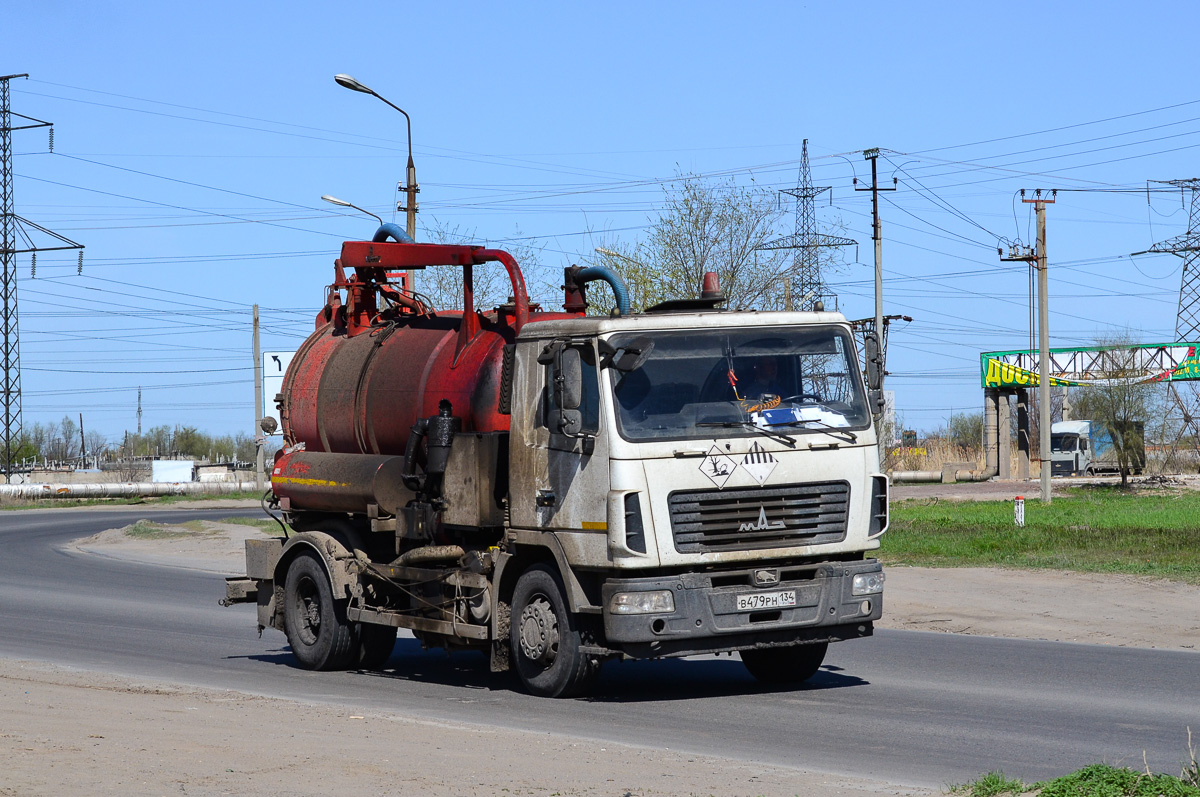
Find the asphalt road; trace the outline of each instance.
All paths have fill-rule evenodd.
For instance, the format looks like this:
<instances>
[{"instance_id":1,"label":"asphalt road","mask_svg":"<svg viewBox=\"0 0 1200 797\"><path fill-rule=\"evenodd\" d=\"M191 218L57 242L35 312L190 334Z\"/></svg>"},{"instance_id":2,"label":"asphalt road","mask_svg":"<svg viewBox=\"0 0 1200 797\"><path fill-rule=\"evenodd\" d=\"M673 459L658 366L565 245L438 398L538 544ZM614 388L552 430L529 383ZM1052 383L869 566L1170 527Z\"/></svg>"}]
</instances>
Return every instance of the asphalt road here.
<instances>
[{"instance_id":1,"label":"asphalt road","mask_svg":"<svg viewBox=\"0 0 1200 797\"><path fill-rule=\"evenodd\" d=\"M310 701L325 701L426 718L502 726L729 757L934 787L970 779L992 769L1033 781L1099 761L1143 767L1143 750L1151 768L1176 774L1185 753L1188 725L1200 733L1200 655L1189 653L896 631L832 646L824 668L808 686L780 691L761 688L747 675L736 656L607 664L595 697L564 701L531 698L514 690L510 681L490 674L481 655L422 650L413 638L401 639L385 671L378 673L311 673L294 667L283 634L269 630L257 637L253 606L222 608L223 579L182 569L153 567L63 550L72 539L168 512L179 519L228 517L236 510L133 509L0 512L0 656L48 661L103 672Z\"/></svg>"}]
</instances>

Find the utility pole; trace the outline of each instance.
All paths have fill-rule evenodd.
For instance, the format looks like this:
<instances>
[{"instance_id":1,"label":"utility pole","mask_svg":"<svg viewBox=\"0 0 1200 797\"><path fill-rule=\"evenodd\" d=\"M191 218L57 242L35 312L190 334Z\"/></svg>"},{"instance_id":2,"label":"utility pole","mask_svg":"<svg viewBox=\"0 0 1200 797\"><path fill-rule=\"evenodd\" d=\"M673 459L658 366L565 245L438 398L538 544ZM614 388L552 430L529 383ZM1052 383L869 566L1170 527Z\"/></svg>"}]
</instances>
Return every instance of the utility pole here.
<instances>
[{"instance_id":1,"label":"utility pole","mask_svg":"<svg viewBox=\"0 0 1200 797\"><path fill-rule=\"evenodd\" d=\"M80 413L79 416L80 434L81 444L81 457L83 468L86 469L87 465L86 440L84 430L84 425L82 413Z\"/></svg>"},{"instance_id":2,"label":"utility pole","mask_svg":"<svg viewBox=\"0 0 1200 797\"><path fill-rule=\"evenodd\" d=\"M872 204L875 280L875 307L874 328L879 338L881 354L884 361L880 370L880 389L882 389L886 370L886 351L883 347L883 331L884 327L882 303L882 240L878 201L878 192L883 191L897 191L897 179L893 178L893 188L880 188L878 184L877 167L877 160L880 154L879 148L871 148L863 152L864 159L871 161L872 182L870 188L857 188L857 177L854 181L856 191L872 191Z\"/></svg>"},{"instance_id":3,"label":"utility pole","mask_svg":"<svg viewBox=\"0 0 1200 797\"><path fill-rule=\"evenodd\" d=\"M1037 221L1039 332L1039 448L1041 500L1045 504L1051 503L1051 471L1050 442L1051 412L1048 327L1048 290L1045 206L1048 202L1040 198L1033 200Z\"/></svg>"},{"instance_id":4,"label":"utility pole","mask_svg":"<svg viewBox=\"0 0 1200 797\"><path fill-rule=\"evenodd\" d=\"M139 385L138 391L137 416L137 433L140 438L142 432L142 389Z\"/></svg>"},{"instance_id":5,"label":"utility pole","mask_svg":"<svg viewBox=\"0 0 1200 797\"><path fill-rule=\"evenodd\" d=\"M1056 191L1051 191L1051 199L1046 199L1038 188L1033 199L1025 198L1025 190L1021 191L1023 203L1033 203L1037 220L1037 242L1034 251L1019 245L1010 246L1010 253L1006 258L1001 251L1001 261L1024 261L1030 263L1037 271L1039 355L1038 359L1039 437L1040 485L1040 500L1047 505L1051 502L1050 415L1051 404L1050 391L1048 317L1048 288L1045 205L1055 203Z\"/></svg>"},{"instance_id":6,"label":"utility pole","mask_svg":"<svg viewBox=\"0 0 1200 797\"><path fill-rule=\"evenodd\" d=\"M12 112L10 108L10 80L29 77L25 73L0 76L0 300L4 304L0 313L0 332L3 360L1 381L3 390L3 461L5 482L10 480L15 446L22 434L21 391L17 299L16 254L49 250L79 249L82 268L82 246L15 214L13 196L12 131L44 127L50 127L49 149L53 151L53 132L52 123ZM30 230L53 238L58 245L38 246L32 243ZM18 249L19 241L25 241L25 247Z\"/></svg>"},{"instance_id":7,"label":"utility pole","mask_svg":"<svg viewBox=\"0 0 1200 797\"><path fill-rule=\"evenodd\" d=\"M262 361L260 347L259 314L259 305L253 304L253 333L254 385L255 401L254 434L256 454L255 476L256 490L261 493L264 491L264 438L260 423L263 404L262 395Z\"/></svg>"}]
</instances>

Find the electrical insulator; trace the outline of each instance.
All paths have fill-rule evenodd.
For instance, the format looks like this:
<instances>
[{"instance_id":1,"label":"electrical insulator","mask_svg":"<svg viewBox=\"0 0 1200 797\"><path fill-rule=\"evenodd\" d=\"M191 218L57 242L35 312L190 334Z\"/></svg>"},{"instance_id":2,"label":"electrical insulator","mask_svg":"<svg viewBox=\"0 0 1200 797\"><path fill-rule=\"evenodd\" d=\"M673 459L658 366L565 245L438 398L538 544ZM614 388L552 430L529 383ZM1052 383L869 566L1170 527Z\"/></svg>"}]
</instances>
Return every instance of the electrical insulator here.
<instances>
[{"instance_id":1,"label":"electrical insulator","mask_svg":"<svg viewBox=\"0 0 1200 797\"><path fill-rule=\"evenodd\" d=\"M77 275L82 275L83 261L83 253L82 248L78 254L78 260Z\"/></svg>"},{"instance_id":2,"label":"electrical insulator","mask_svg":"<svg viewBox=\"0 0 1200 797\"><path fill-rule=\"evenodd\" d=\"M50 126L49 131L49 152L53 153L54 149L54 128Z\"/></svg>"},{"instance_id":3,"label":"electrical insulator","mask_svg":"<svg viewBox=\"0 0 1200 797\"><path fill-rule=\"evenodd\" d=\"M36 252L33 252L31 259L31 278L36 278Z\"/></svg>"}]
</instances>

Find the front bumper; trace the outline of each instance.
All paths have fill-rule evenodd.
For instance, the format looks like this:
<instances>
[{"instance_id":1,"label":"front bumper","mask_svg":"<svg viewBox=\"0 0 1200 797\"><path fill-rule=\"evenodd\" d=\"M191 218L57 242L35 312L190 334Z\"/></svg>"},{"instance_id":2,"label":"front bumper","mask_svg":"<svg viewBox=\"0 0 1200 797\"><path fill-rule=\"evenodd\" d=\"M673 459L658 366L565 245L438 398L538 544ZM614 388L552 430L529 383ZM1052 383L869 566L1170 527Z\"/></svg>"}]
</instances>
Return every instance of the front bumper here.
<instances>
[{"instance_id":1,"label":"front bumper","mask_svg":"<svg viewBox=\"0 0 1200 797\"><path fill-rule=\"evenodd\" d=\"M683 655L694 652L735 650L751 647L825 641L866 636L872 632L872 622L882 616L883 593L852 595L852 583L855 575L882 572L880 562L872 560L769 567L642 578L606 580L602 590L605 634L609 645L636 655ZM670 590L676 607L672 613L614 615L608 609L615 593ZM795 591L794 607L738 610L738 596L775 593Z\"/></svg>"}]
</instances>

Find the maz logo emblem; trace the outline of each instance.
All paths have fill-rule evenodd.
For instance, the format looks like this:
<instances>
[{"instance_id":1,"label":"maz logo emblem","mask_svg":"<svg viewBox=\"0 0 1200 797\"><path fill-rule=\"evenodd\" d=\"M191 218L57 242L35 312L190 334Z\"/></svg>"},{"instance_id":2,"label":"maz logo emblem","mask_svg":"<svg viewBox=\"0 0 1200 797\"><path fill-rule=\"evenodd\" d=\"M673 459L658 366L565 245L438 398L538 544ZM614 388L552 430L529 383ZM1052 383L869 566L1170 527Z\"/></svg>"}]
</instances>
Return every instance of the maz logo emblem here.
<instances>
[{"instance_id":1,"label":"maz logo emblem","mask_svg":"<svg viewBox=\"0 0 1200 797\"><path fill-rule=\"evenodd\" d=\"M778 571L772 570L756 570L753 574L753 579L756 586L766 586L780 583L780 576Z\"/></svg>"},{"instance_id":2,"label":"maz logo emblem","mask_svg":"<svg viewBox=\"0 0 1200 797\"><path fill-rule=\"evenodd\" d=\"M785 523L781 520L768 522L765 512L765 507L760 506L760 513L757 523L744 523L739 526L739 531L750 531L776 529L785 529Z\"/></svg>"}]
</instances>

